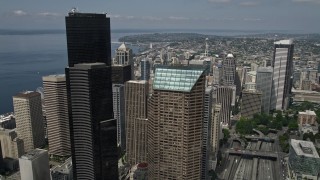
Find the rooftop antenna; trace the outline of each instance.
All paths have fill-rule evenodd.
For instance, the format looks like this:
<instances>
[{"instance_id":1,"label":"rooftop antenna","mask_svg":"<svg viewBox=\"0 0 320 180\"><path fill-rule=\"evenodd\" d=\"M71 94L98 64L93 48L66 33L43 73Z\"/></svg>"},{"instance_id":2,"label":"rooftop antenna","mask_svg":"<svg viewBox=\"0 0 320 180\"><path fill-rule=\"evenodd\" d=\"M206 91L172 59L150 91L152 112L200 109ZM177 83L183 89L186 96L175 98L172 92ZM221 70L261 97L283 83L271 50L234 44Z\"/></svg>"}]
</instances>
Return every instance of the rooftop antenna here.
<instances>
[{"instance_id":1,"label":"rooftop antenna","mask_svg":"<svg viewBox=\"0 0 320 180\"><path fill-rule=\"evenodd\" d=\"M78 9L75 7L73 7L70 11L70 13L74 13L73 14L78 12Z\"/></svg>"}]
</instances>

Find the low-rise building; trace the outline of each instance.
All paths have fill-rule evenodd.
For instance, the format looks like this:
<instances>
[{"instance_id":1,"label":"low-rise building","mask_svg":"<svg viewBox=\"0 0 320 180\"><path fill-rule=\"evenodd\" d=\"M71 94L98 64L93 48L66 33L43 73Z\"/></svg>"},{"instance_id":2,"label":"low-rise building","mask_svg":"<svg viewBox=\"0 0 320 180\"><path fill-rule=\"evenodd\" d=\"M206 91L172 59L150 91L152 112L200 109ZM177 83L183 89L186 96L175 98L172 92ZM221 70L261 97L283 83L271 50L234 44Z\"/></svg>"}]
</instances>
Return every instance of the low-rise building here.
<instances>
[{"instance_id":1,"label":"low-rise building","mask_svg":"<svg viewBox=\"0 0 320 180\"><path fill-rule=\"evenodd\" d=\"M59 165L56 166L51 169L51 180L73 180L72 162L72 159L71 157L67 159L63 164Z\"/></svg>"},{"instance_id":2,"label":"low-rise building","mask_svg":"<svg viewBox=\"0 0 320 180\"><path fill-rule=\"evenodd\" d=\"M140 163L136 165L131 168L130 173L130 180L147 180L148 178L148 164L146 163Z\"/></svg>"},{"instance_id":3,"label":"low-rise building","mask_svg":"<svg viewBox=\"0 0 320 180\"><path fill-rule=\"evenodd\" d=\"M24 145L23 140L18 138L15 129L6 129L0 128L0 141L2 156L4 158L10 158L17 159L24 154Z\"/></svg>"},{"instance_id":4,"label":"low-rise building","mask_svg":"<svg viewBox=\"0 0 320 180\"><path fill-rule=\"evenodd\" d=\"M313 143L308 141L304 141L292 139L291 138L288 163L289 169L289 175L291 179L301 179L316 180L319 178L320 168L320 159L315 147Z\"/></svg>"},{"instance_id":5,"label":"low-rise building","mask_svg":"<svg viewBox=\"0 0 320 180\"><path fill-rule=\"evenodd\" d=\"M305 125L299 125L299 131L303 134L312 132L314 135L318 133L318 126L307 124L303 124Z\"/></svg>"},{"instance_id":6,"label":"low-rise building","mask_svg":"<svg viewBox=\"0 0 320 180\"><path fill-rule=\"evenodd\" d=\"M312 125L316 125L316 114L315 112L310 110L306 110L305 112L299 112L298 117L298 124L301 126L307 124Z\"/></svg>"}]
</instances>

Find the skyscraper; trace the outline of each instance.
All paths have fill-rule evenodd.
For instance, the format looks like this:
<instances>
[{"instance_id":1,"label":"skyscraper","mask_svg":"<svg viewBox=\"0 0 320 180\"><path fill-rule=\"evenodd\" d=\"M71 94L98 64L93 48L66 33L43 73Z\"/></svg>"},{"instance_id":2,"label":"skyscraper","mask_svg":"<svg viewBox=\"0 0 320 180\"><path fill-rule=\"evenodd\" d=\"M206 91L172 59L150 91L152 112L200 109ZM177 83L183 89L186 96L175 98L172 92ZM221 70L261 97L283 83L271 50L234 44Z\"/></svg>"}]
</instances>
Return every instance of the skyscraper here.
<instances>
[{"instance_id":1,"label":"skyscraper","mask_svg":"<svg viewBox=\"0 0 320 180\"><path fill-rule=\"evenodd\" d=\"M124 90L124 84L114 84L112 85L113 99L113 107L114 117L117 121L117 143L119 147L120 147L122 152L124 152L126 147L125 125L125 109Z\"/></svg>"},{"instance_id":2,"label":"skyscraper","mask_svg":"<svg viewBox=\"0 0 320 180\"><path fill-rule=\"evenodd\" d=\"M147 82L150 78L150 62L146 59L145 59L141 61L141 77L140 79L142 80L146 80Z\"/></svg>"},{"instance_id":3,"label":"skyscraper","mask_svg":"<svg viewBox=\"0 0 320 180\"><path fill-rule=\"evenodd\" d=\"M41 97L40 93L35 92L31 91L25 91L27 92L20 93L14 96L13 95L14 114L15 112L17 133L19 138L23 139L24 143L24 151L27 152L45 145L45 140L44 127L42 111Z\"/></svg>"},{"instance_id":4,"label":"skyscraper","mask_svg":"<svg viewBox=\"0 0 320 180\"><path fill-rule=\"evenodd\" d=\"M259 67L257 71L256 84L256 89L262 92L262 100L261 109L263 113L269 114L270 110L271 94L272 87L272 83L273 69L270 67Z\"/></svg>"},{"instance_id":5,"label":"skyscraper","mask_svg":"<svg viewBox=\"0 0 320 180\"><path fill-rule=\"evenodd\" d=\"M223 74L222 81L222 85L227 86L231 86L235 84L235 78L236 68L236 64L234 56L232 54L228 54L226 58L222 61L222 68Z\"/></svg>"},{"instance_id":6,"label":"skyscraper","mask_svg":"<svg viewBox=\"0 0 320 180\"><path fill-rule=\"evenodd\" d=\"M81 13L77 12L73 9L65 19L66 21L66 33L67 37L68 57L68 64L71 68L74 64L83 63L89 63L102 62L106 64L107 66L111 65L111 50L110 27L110 18L105 16L107 14Z\"/></svg>"},{"instance_id":7,"label":"skyscraper","mask_svg":"<svg viewBox=\"0 0 320 180\"><path fill-rule=\"evenodd\" d=\"M210 158L209 164L209 168L213 170L215 169L217 162L217 156L219 149L220 136L221 128L220 115L221 105L216 103L215 103L212 110L213 111L212 115L211 126L211 135L210 150L210 154L209 158Z\"/></svg>"},{"instance_id":8,"label":"skyscraper","mask_svg":"<svg viewBox=\"0 0 320 180\"><path fill-rule=\"evenodd\" d=\"M148 81L140 80L141 81L132 80L125 83L125 99L126 131L126 141L127 139L126 147L127 159L130 165L134 165L143 162L147 162L147 129L148 131L147 108L148 92L149 88L148 85Z\"/></svg>"},{"instance_id":9,"label":"skyscraper","mask_svg":"<svg viewBox=\"0 0 320 180\"><path fill-rule=\"evenodd\" d=\"M204 106L205 80L205 69L202 67L181 67L174 66L170 67L157 67L155 71L155 76L153 84L153 94L150 99L149 104L148 118L149 122L148 129L148 163L149 177L153 179L179 179L198 180L201 176L202 138L202 130Z\"/></svg>"},{"instance_id":10,"label":"skyscraper","mask_svg":"<svg viewBox=\"0 0 320 180\"><path fill-rule=\"evenodd\" d=\"M131 75L133 79L134 77L134 64L133 60L132 49L128 48L123 42L119 47L119 48L115 50L115 58L113 62L113 65L130 65L131 67Z\"/></svg>"},{"instance_id":11,"label":"skyscraper","mask_svg":"<svg viewBox=\"0 0 320 180\"><path fill-rule=\"evenodd\" d=\"M49 149L49 153L54 155L61 156L70 156L71 154L70 136L69 129L69 124L68 109L67 98L66 79L64 74L62 75L52 75L43 77L44 97L46 111L47 125L48 135Z\"/></svg>"},{"instance_id":12,"label":"skyscraper","mask_svg":"<svg viewBox=\"0 0 320 180\"><path fill-rule=\"evenodd\" d=\"M281 110L286 110L288 106L289 102L289 94L291 91L292 85L292 81L291 77L293 73L293 60L292 62L293 57L294 45L292 40L282 40L274 43L274 56L272 64L273 70L273 81L271 105L273 107L270 109Z\"/></svg>"},{"instance_id":13,"label":"skyscraper","mask_svg":"<svg viewBox=\"0 0 320 180\"><path fill-rule=\"evenodd\" d=\"M68 100L69 112L70 134L72 155L73 173L73 177L78 180L83 179L118 179L118 173L117 138L116 120L113 118L112 95L111 72L111 67L107 66L103 63L83 63L81 64L76 64L72 67L66 68L66 73Z\"/></svg>"},{"instance_id":14,"label":"skyscraper","mask_svg":"<svg viewBox=\"0 0 320 180\"><path fill-rule=\"evenodd\" d=\"M230 119L231 115L231 106L234 105L235 99L235 87L233 86L218 86L216 92L217 90L216 100L217 98L216 102L221 105L220 114L219 118L221 123L222 123L225 125L231 125Z\"/></svg>"},{"instance_id":15,"label":"skyscraper","mask_svg":"<svg viewBox=\"0 0 320 180\"><path fill-rule=\"evenodd\" d=\"M261 98L262 94L261 92L254 89L252 90L243 90L242 93L241 112L241 117L252 118L254 114L260 114L261 112Z\"/></svg>"},{"instance_id":16,"label":"skyscraper","mask_svg":"<svg viewBox=\"0 0 320 180\"><path fill-rule=\"evenodd\" d=\"M116 121L113 117L112 88L111 71L111 52L110 29L110 19L104 14L80 13L72 11L66 19L69 67L66 70L67 93L68 99L69 120L73 171L73 177L76 179L118 179L118 171L117 132Z\"/></svg>"}]
</instances>

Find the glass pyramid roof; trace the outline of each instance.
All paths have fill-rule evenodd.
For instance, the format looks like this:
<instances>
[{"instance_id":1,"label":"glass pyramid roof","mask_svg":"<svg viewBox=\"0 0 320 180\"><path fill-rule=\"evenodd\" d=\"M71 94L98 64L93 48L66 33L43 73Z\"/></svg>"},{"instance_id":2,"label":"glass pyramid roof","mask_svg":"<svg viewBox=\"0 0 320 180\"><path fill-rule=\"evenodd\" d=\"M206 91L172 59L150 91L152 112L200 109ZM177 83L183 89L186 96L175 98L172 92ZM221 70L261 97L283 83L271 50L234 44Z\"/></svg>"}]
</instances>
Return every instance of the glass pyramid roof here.
<instances>
[{"instance_id":1,"label":"glass pyramid roof","mask_svg":"<svg viewBox=\"0 0 320 180\"><path fill-rule=\"evenodd\" d=\"M181 92L190 92L195 84L198 80L204 71L206 69L202 68L189 66L173 67L175 66L169 66L165 67L157 67L155 71L155 73L153 85L153 89L158 90L178 91Z\"/></svg>"}]
</instances>

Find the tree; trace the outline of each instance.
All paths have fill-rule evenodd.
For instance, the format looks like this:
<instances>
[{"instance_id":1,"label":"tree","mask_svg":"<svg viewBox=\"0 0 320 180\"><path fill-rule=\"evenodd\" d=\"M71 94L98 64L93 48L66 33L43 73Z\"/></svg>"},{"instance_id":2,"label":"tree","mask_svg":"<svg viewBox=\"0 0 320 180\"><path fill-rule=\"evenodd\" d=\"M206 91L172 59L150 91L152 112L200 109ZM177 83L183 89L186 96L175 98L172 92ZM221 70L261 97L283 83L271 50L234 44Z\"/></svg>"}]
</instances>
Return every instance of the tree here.
<instances>
[{"instance_id":1,"label":"tree","mask_svg":"<svg viewBox=\"0 0 320 180\"><path fill-rule=\"evenodd\" d=\"M224 129L222 130L224 137L223 138L224 142L228 142L227 141L230 137L230 131L228 129Z\"/></svg>"},{"instance_id":2,"label":"tree","mask_svg":"<svg viewBox=\"0 0 320 180\"><path fill-rule=\"evenodd\" d=\"M288 128L290 131L294 131L298 130L299 127L297 121L291 121L288 126Z\"/></svg>"},{"instance_id":3,"label":"tree","mask_svg":"<svg viewBox=\"0 0 320 180\"><path fill-rule=\"evenodd\" d=\"M241 134L251 134L253 131L252 132L253 128L253 124L254 124L251 120L241 117L239 121L237 122L236 127L236 131Z\"/></svg>"}]
</instances>

